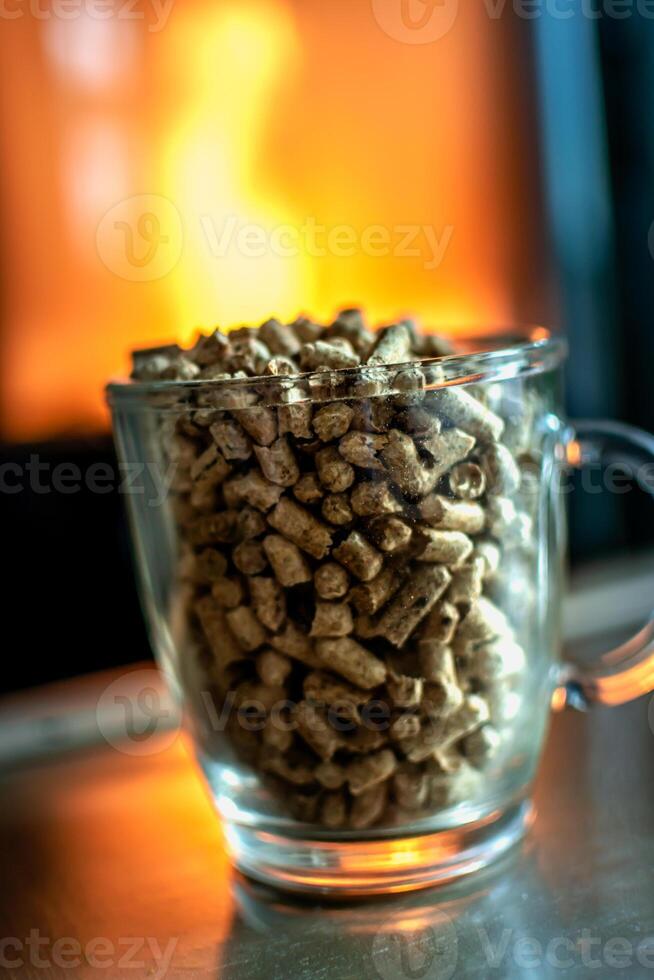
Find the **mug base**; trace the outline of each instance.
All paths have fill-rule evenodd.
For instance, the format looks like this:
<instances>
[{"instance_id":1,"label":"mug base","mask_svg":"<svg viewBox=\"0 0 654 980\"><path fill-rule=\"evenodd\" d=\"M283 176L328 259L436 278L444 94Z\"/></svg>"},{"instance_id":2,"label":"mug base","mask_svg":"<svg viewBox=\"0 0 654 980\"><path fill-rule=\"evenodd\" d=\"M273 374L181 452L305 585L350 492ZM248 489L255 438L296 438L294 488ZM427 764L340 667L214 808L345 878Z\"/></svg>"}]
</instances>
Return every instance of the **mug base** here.
<instances>
[{"instance_id":1,"label":"mug base","mask_svg":"<svg viewBox=\"0 0 654 980\"><path fill-rule=\"evenodd\" d=\"M488 866L521 840L533 821L534 811L531 802L523 800L500 812L496 811L483 819L452 829L410 837L390 837L356 841L318 840L287 836L228 821L224 829L234 865L246 876L281 890L335 897L367 896L416 890L448 882Z\"/></svg>"}]
</instances>

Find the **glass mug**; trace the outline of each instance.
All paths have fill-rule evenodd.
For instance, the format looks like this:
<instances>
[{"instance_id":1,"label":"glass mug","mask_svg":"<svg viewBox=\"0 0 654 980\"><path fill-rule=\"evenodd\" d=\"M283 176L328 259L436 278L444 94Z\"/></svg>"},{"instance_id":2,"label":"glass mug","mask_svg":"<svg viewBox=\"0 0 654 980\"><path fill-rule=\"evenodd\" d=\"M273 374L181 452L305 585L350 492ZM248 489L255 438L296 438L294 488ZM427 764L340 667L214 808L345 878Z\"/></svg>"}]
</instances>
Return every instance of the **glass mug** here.
<instances>
[{"instance_id":1,"label":"glass mug","mask_svg":"<svg viewBox=\"0 0 654 980\"><path fill-rule=\"evenodd\" d=\"M237 868L255 878L287 889L351 895L403 890L445 881L486 865L521 838L532 817L530 793L553 703L621 703L653 687L648 631L590 667L560 664L561 600L566 541L561 477L573 466L613 459L628 444L628 459L654 460L654 438L615 423L584 424L574 433L563 417L561 380L566 344L540 328L514 341L467 343L463 353L397 365L245 380L110 383L108 392L120 462L144 473L143 493L129 495L130 519L145 611L156 656L181 706Z\"/></svg>"}]
</instances>

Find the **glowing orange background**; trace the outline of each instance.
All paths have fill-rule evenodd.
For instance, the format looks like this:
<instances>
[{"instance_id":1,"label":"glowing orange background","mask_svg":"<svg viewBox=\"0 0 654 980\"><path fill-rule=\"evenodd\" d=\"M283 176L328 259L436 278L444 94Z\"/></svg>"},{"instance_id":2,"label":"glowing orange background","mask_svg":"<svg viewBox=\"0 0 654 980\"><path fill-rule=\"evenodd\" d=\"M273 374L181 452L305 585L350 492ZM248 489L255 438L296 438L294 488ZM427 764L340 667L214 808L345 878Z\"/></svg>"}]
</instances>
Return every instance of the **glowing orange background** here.
<instances>
[{"instance_id":1,"label":"glowing orange background","mask_svg":"<svg viewBox=\"0 0 654 980\"><path fill-rule=\"evenodd\" d=\"M1 24L0 51L8 80L0 94L2 246L2 435L22 439L96 430L107 425L101 388L108 377L125 370L130 346L191 337L198 325L229 324L308 312L327 318L342 304L362 304L375 321L412 311L429 326L493 325L548 319L552 313L542 239L533 110L525 41L526 24L490 20L483 4L462 4L453 30L434 44L406 44L385 34L368 0L185 0L174 5L167 23L157 32L146 3L141 20L76 18L68 21L24 16ZM184 232L177 263L162 278L132 282L104 251L105 213L132 195L153 195L171 202ZM268 247L256 258L234 247L219 252L215 240L230 220L250 222L267 235L284 224L300 230L308 218L330 230L342 224L352 227L356 242L351 255L310 255L301 234L293 256L277 254ZM429 226L447 245L441 263L431 269L424 235L418 238L419 255L373 255L361 247L361 234L380 225L397 246L405 225ZM168 233L165 205L159 231ZM148 248L135 237L135 250Z\"/></svg>"}]
</instances>

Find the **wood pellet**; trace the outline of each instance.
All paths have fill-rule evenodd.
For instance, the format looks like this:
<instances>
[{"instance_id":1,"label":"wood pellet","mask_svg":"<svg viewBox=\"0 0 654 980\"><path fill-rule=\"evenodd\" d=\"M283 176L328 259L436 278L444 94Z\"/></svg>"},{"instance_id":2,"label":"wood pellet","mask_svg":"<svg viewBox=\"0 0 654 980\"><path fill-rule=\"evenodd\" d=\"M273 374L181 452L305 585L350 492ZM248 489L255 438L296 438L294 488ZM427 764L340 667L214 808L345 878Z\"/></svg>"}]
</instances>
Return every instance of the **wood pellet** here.
<instances>
[{"instance_id":1,"label":"wood pellet","mask_svg":"<svg viewBox=\"0 0 654 980\"><path fill-rule=\"evenodd\" d=\"M297 819L337 831L407 824L480 793L522 707L521 681L527 669L526 656L501 600L520 556L529 552L534 518L520 496L535 415L533 404L506 420L468 385L438 386L439 365L424 360L453 352L444 338L420 335L408 320L371 331L359 310L345 310L324 327L305 318L287 324L272 318L259 327L202 335L188 351L175 346L134 352L135 381L186 381L184 406L165 414L158 428L162 449L174 471L170 502L180 544L178 579L188 594L186 617L194 643L179 656L197 657L218 712L230 697L237 706L257 702L264 717L259 728L245 731L232 718L224 734L245 766L257 771L268 791ZM537 602L527 586L525 603Z\"/></svg>"}]
</instances>

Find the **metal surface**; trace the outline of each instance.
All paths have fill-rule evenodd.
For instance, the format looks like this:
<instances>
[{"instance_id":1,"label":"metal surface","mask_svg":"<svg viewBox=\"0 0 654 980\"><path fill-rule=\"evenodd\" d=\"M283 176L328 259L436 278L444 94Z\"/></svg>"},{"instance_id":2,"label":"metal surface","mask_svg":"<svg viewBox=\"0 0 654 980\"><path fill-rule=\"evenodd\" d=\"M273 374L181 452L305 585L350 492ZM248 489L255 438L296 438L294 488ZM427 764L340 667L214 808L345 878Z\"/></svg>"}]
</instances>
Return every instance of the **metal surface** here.
<instances>
[{"instance_id":1,"label":"metal surface","mask_svg":"<svg viewBox=\"0 0 654 980\"><path fill-rule=\"evenodd\" d=\"M222 843L219 825L180 738L168 731L131 756L107 745L7 773L0 784L0 976L25 978L103 977L265 980L395 978L654 977L654 782L651 775L654 744L646 698L625 707L555 716L536 789L537 821L526 842L496 868L444 888L362 903L309 905L255 886L231 871Z\"/></svg>"}]
</instances>

